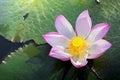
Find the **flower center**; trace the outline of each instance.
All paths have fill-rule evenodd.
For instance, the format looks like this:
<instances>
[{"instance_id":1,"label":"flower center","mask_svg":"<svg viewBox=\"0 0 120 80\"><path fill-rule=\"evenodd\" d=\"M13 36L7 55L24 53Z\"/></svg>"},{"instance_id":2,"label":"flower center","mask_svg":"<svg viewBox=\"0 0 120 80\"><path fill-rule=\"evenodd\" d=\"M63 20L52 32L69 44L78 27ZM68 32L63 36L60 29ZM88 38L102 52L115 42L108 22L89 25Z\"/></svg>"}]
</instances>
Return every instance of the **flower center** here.
<instances>
[{"instance_id":1,"label":"flower center","mask_svg":"<svg viewBox=\"0 0 120 80\"><path fill-rule=\"evenodd\" d=\"M87 43L83 37L80 37L76 36L78 37L73 37L70 41L68 45L68 52L73 56L78 56L82 55L83 51L87 48Z\"/></svg>"}]
</instances>

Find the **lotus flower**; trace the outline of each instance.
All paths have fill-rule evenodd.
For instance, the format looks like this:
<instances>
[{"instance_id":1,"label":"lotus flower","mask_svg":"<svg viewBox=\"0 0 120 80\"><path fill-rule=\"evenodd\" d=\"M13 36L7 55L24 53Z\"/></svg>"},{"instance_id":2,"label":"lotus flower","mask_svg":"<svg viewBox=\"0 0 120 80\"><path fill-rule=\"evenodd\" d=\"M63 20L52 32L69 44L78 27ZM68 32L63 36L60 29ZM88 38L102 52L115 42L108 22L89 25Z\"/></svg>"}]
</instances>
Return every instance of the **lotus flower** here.
<instances>
[{"instance_id":1,"label":"lotus flower","mask_svg":"<svg viewBox=\"0 0 120 80\"><path fill-rule=\"evenodd\" d=\"M92 24L91 19L89 15L89 14L88 10L85 10L79 15L76 21L75 30L74 30L72 26L69 22L63 15L59 15L56 17L55 26L57 30L57 32L50 32L44 35L43 36L43 37L47 43L51 45L52 47L51 52L50 50L49 56L50 56L57 59L64 61L66 61L70 60L74 67L79 68L84 66L88 63L87 59L94 59L100 57L105 51L111 47L111 43L103 39L102 39L106 34L108 31L110 27L110 25L106 23L101 23L96 25L91 29Z\"/></svg>"}]
</instances>

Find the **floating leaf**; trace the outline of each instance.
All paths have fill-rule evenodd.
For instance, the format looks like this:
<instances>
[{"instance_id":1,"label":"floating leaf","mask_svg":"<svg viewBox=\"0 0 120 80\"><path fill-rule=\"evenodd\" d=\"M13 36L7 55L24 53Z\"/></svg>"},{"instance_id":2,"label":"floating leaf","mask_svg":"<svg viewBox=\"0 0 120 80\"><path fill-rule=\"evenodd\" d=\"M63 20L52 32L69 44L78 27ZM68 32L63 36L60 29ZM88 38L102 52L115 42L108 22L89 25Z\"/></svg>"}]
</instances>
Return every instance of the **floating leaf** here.
<instances>
[{"instance_id":1,"label":"floating leaf","mask_svg":"<svg viewBox=\"0 0 120 80\"><path fill-rule=\"evenodd\" d=\"M99 58L94 60L93 69L94 71L95 69L96 74L104 80L118 80L120 79L119 74L120 76L120 68L119 70L120 64L119 66L120 62L119 60L120 52L120 48L119 50L120 46L119 44L120 42L120 22L119 24L120 20L120 2L119 0L113 1L115 0L101 0L101 3L97 5L90 9L91 16L94 23L95 24L102 22L105 22L110 24L111 25L110 30L108 33L105 38L106 39L112 43L112 47L106 52L105 53L102 57Z\"/></svg>"},{"instance_id":2,"label":"floating leaf","mask_svg":"<svg viewBox=\"0 0 120 80\"><path fill-rule=\"evenodd\" d=\"M15 52L11 54L11 57L7 57L4 62L4 64L1 64L0 67L0 80L34 80L32 79L39 80L67 80L71 79L72 80L76 80L80 79L85 80L88 78L93 78L91 79L97 80L96 76L92 73L91 73L89 68L85 67L80 69L77 69L73 67L70 66L72 66L70 62L63 62L49 57L48 55L50 48L50 46L46 44L44 45L39 46L41 47L37 47L35 46L30 44L30 45L23 47L25 48L20 48ZM84 77L85 78L81 78L82 74ZM93 76L88 76L91 75ZM32 57L31 55L32 53Z\"/></svg>"},{"instance_id":3,"label":"floating leaf","mask_svg":"<svg viewBox=\"0 0 120 80\"><path fill-rule=\"evenodd\" d=\"M58 73L59 74L62 70L59 65L58 68L54 68L56 67L52 65L55 64L57 65L55 61L47 56L48 49L47 50L45 54L45 51L43 55L42 51L40 54L40 52L38 48L34 48L36 47L32 45L29 45L23 48L23 49L21 48L17 51L13 53L12 52L10 59L9 57L5 59L6 64L1 64L0 67L0 72L1 70L0 75L1 75L0 80L27 80L25 79L29 80L33 80L34 79L38 80L40 79L44 80L48 80L48 78L53 77L51 76L56 74L54 73ZM39 53L39 56L34 56L38 53L39 51L40 55ZM31 56L31 54L35 55L31 58L30 54ZM54 70L58 69L57 72ZM49 46L46 48L51 48ZM43 51L45 50L42 47ZM29 51L27 50L28 48L29 50ZM57 77L57 74L56 75Z\"/></svg>"},{"instance_id":4,"label":"floating leaf","mask_svg":"<svg viewBox=\"0 0 120 80\"><path fill-rule=\"evenodd\" d=\"M42 35L50 31L55 31L54 26L55 17L59 14L62 14L66 16L68 20L70 20L74 27L75 20L79 14L80 13L85 9L86 9L92 6L93 5L93 1L91 0L73 0L63 0L65 1L59 0L6 0L1 0L0 3L0 24L5 24L9 25L7 33L5 32L1 32L2 35L6 35L5 37L10 40L17 41L26 41L31 39L35 40L36 43L44 43L43 38L42 40Z\"/></svg>"}]
</instances>

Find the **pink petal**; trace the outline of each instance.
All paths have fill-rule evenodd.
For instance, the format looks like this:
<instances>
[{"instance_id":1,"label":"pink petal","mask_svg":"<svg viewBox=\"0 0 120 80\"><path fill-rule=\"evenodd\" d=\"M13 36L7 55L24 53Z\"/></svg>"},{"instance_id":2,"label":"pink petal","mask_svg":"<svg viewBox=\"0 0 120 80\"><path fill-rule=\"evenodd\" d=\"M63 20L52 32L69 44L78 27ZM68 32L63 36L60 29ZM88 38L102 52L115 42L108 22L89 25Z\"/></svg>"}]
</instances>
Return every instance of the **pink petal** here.
<instances>
[{"instance_id":1,"label":"pink petal","mask_svg":"<svg viewBox=\"0 0 120 80\"><path fill-rule=\"evenodd\" d=\"M68 43L68 39L64 37L64 36L59 34L56 32L50 32L44 35L43 36L43 37L47 43L48 43L52 46L62 46L66 47Z\"/></svg>"},{"instance_id":2,"label":"pink petal","mask_svg":"<svg viewBox=\"0 0 120 80\"><path fill-rule=\"evenodd\" d=\"M77 60L74 59L74 57L70 58L70 60L74 67L79 68L84 66L88 63L87 59L87 55L83 58L81 58L81 57Z\"/></svg>"},{"instance_id":3,"label":"pink petal","mask_svg":"<svg viewBox=\"0 0 120 80\"><path fill-rule=\"evenodd\" d=\"M109 29L110 25L106 23L101 23L96 25L95 25L92 30L87 40L90 41L96 41L103 38L105 36Z\"/></svg>"},{"instance_id":4,"label":"pink petal","mask_svg":"<svg viewBox=\"0 0 120 80\"><path fill-rule=\"evenodd\" d=\"M91 19L89 15L88 10L86 10L82 12L78 17L76 21L76 27L75 28L78 35L78 36L82 36L82 37L86 38L91 30L91 28L92 24Z\"/></svg>"},{"instance_id":5,"label":"pink petal","mask_svg":"<svg viewBox=\"0 0 120 80\"><path fill-rule=\"evenodd\" d=\"M88 51L88 55L89 53L88 59L92 59L97 58L104 54L104 52L110 48L112 46L111 43L110 43L107 41L103 39L101 39L95 42L91 45L89 50Z\"/></svg>"},{"instance_id":6,"label":"pink petal","mask_svg":"<svg viewBox=\"0 0 120 80\"><path fill-rule=\"evenodd\" d=\"M64 48L60 47L56 47L52 48L49 54L49 56L50 56L57 59L64 61L66 61L70 59L70 55L68 53L64 52Z\"/></svg>"},{"instance_id":7,"label":"pink petal","mask_svg":"<svg viewBox=\"0 0 120 80\"><path fill-rule=\"evenodd\" d=\"M55 22L55 26L58 32L58 33L63 35L69 39L70 39L75 36L75 33L72 26L63 15L58 15Z\"/></svg>"}]
</instances>

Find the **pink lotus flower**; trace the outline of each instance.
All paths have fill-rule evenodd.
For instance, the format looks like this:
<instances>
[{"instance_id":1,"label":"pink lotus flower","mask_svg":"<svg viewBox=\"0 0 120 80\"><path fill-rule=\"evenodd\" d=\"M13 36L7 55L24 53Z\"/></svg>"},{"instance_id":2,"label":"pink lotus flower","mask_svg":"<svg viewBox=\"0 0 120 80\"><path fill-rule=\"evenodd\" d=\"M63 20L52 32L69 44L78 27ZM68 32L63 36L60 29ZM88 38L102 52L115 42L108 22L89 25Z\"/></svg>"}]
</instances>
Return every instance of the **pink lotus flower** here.
<instances>
[{"instance_id":1,"label":"pink lotus flower","mask_svg":"<svg viewBox=\"0 0 120 80\"><path fill-rule=\"evenodd\" d=\"M56 17L55 26L57 30L57 32L50 32L44 35L43 36L46 42L52 46L52 48L49 54L49 56L56 58L60 60L65 61L70 60L73 65L77 68L79 68L85 66L87 63L88 62L87 59L92 59L100 57L105 51L111 47L111 43L103 39L101 39L105 36L109 29L110 25L106 23L101 23L96 25L91 29L92 24L91 19L89 15L88 10L85 10L79 15L76 21L75 30L73 30L73 28L71 24L69 22L63 15L59 15Z\"/></svg>"}]
</instances>

